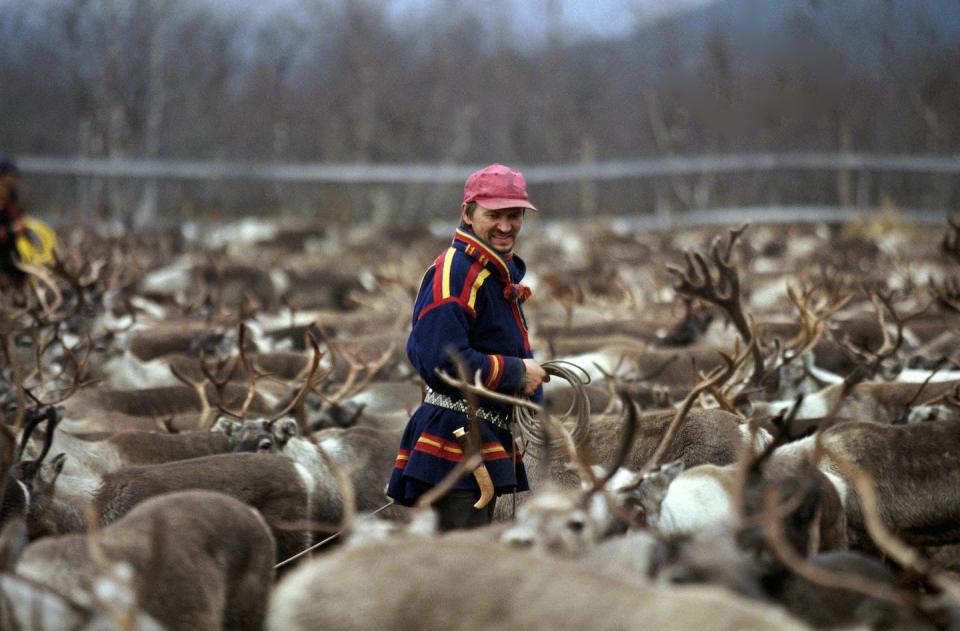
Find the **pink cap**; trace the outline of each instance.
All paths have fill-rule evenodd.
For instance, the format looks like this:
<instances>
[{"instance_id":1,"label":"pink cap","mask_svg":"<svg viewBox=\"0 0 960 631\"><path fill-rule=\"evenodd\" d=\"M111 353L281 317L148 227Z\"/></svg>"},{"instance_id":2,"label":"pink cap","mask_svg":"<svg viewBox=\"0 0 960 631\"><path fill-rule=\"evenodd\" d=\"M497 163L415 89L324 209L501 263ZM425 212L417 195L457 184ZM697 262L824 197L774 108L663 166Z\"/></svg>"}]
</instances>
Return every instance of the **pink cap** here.
<instances>
[{"instance_id":1,"label":"pink cap","mask_svg":"<svg viewBox=\"0 0 960 631\"><path fill-rule=\"evenodd\" d=\"M465 181L463 202L477 202L480 206L493 210L521 207L537 210L529 201L524 177L521 173L503 165L494 163L472 174Z\"/></svg>"}]
</instances>

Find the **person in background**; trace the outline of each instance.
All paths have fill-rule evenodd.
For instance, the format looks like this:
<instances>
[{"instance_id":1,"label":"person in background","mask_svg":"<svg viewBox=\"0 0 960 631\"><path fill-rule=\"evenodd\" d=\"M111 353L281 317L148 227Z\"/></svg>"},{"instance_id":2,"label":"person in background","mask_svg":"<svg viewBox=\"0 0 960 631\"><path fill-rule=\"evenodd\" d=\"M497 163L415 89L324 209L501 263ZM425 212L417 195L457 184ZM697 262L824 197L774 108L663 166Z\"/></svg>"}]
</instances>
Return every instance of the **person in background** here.
<instances>
[{"instance_id":1,"label":"person in background","mask_svg":"<svg viewBox=\"0 0 960 631\"><path fill-rule=\"evenodd\" d=\"M425 272L413 310L412 327L407 346L407 356L426 384L426 398L410 418L403 435L386 494L402 505L414 505L420 496L438 484L464 456L453 431L468 426L467 407L460 391L437 378L437 369L458 377L457 361L462 361L471 380L479 369L481 382L491 391L542 400L541 383L549 378L543 368L533 360L522 305L532 292L521 283L527 267L514 251L527 210L537 210L529 200L524 175L501 164L492 164L468 176L460 209L460 224L451 243ZM514 439L510 431L511 405L479 396L480 447L484 465L497 495L529 488L523 463L514 456ZM435 505L441 530L476 527L491 522L496 499L480 509L474 507L481 493L477 480L467 474Z\"/></svg>"},{"instance_id":2,"label":"person in background","mask_svg":"<svg viewBox=\"0 0 960 631\"><path fill-rule=\"evenodd\" d=\"M18 235L25 234L25 227L22 210L19 205L17 188L19 171L15 163L7 158L0 157L0 289L4 290L15 289L19 290L23 288L26 278L26 274L16 266L19 261L16 242Z\"/></svg>"}]
</instances>

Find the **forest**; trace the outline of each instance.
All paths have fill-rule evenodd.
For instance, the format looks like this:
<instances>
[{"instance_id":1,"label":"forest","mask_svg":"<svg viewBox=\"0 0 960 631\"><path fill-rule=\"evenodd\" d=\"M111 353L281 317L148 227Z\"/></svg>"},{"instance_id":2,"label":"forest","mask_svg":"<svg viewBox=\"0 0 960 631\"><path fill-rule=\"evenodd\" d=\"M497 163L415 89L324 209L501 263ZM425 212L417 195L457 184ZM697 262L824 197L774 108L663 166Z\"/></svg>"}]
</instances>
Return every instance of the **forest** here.
<instances>
[{"instance_id":1,"label":"forest","mask_svg":"<svg viewBox=\"0 0 960 631\"><path fill-rule=\"evenodd\" d=\"M960 7L947 1L721 0L698 10L637 23L627 36L576 38L550 16L556 2L542 2L542 38L525 37L523 24L511 22L510 2L492 3L486 11L464 2L440 3L412 19L394 20L384 4L368 0L292 0L260 6L245 0L222 3L188 0L0 0L0 37L5 43L5 61L0 67L0 152L8 155L271 163L431 164L478 165L496 161L524 165L577 164L643 158L797 152L953 156L960 141ZM457 187L443 183L382 185L255 181L123 180L37 173L23 189L33 207L55 215L190 217L209 212L237 215L271 210L345 218L388 212L408 217L442 215ZM952 208L959 202L954 173L854 172L785 170L549 184L537 196L559 216L646 213L701 208L767 205Z\"/></svg>"}]
</instances>

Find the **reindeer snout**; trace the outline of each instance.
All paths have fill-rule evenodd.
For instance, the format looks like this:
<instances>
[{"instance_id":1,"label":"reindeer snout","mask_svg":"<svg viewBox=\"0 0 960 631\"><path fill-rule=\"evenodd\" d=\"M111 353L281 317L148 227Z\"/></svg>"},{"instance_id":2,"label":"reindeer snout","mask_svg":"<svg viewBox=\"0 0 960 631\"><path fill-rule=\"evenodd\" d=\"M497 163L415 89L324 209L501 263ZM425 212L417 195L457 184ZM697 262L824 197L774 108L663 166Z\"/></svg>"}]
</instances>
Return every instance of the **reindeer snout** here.
<instances>
[{"instance_id":1,"label":"reindeer snout","mask_svg":"<svg viewBox=\"0 0 960 631\"><path fill-rule=\"evenodd\" d=\"M514 527L505 532L501 540L508 545L515 548L528 549L533 547L535 539L534 533L531 529L523 527Z\"/></svg>"}]
</instances>

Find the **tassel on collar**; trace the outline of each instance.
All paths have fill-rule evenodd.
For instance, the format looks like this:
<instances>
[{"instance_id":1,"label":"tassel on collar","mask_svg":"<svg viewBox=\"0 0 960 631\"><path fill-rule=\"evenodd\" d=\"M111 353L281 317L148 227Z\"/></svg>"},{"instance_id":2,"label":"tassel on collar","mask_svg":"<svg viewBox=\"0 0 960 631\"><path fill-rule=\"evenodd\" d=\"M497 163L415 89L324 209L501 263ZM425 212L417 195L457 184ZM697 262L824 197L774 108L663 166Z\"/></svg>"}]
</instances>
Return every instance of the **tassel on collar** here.
<instances>
[{"instance_id":1,"label":"tassel on collar","mask_svg":"<svg viewBox=\"0 0 960 631\"><path fill-rule=\"evenodd\" d=\"M528 286L518 283L509 283L504 288L503 294L505 299L521 304L527 300L532 296L532 290Z\"/></svg>"}]
</instances>

